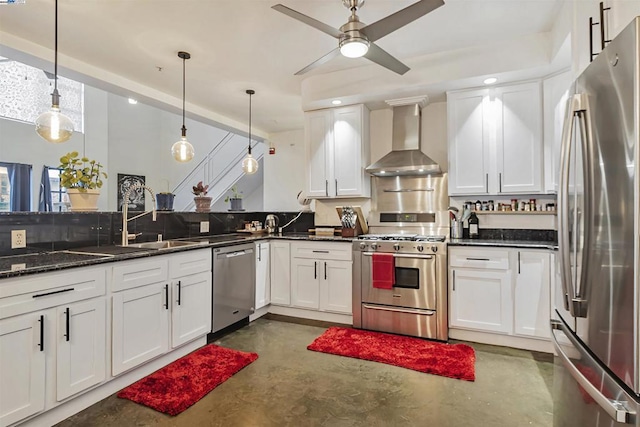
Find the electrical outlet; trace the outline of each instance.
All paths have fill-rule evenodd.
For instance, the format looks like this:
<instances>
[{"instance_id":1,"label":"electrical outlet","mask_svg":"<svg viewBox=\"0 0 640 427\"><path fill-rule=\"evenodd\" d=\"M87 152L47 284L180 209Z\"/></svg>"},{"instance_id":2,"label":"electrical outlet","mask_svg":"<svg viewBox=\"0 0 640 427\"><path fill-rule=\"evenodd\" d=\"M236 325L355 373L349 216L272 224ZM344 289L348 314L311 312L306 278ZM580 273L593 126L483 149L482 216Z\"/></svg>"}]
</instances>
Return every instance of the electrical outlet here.
<instances>
[{"instance_id":1,"label":"electrical outlet","mask_svg":"<svg viewBox=\"0 0 640 427\"><path fill-rule=\"evenodd\" d=\"M11 230L11 248L14 249L21 248L25 248L26 246L26 230Z\"/></svg>"},{"instance_id":2,"label":"electrical outlet","mask_svg":"<svg viewBox=\"0 0 640 427\"><path fill-rule=\"evenodd\" d=\"M209 221L201 221L200 224L200 233L208 233L209 231Z\"/></svg>"}]
</instances>

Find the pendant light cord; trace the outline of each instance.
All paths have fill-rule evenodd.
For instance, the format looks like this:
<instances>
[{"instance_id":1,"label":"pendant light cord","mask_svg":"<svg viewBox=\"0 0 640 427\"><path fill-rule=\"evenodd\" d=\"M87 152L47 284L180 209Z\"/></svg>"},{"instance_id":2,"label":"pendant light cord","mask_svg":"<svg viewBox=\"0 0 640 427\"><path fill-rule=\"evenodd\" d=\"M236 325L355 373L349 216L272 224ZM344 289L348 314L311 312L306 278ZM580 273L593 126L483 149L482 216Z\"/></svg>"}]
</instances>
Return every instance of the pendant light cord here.
<instances>
[{"instance_id":1,"label":"pendant light cord","mask_svg":"<svg viewBox=\"0 0 640 427\"><path fill-rule=\"evenodd\" d=\"M185 94L186 90L185 75L186 69L185 65L186 61L186 56L182 56L183 62L183 109L182 114L183 118L182 129L182 138L186 137L185 116Z\"/></svg>"},{"instance_id":2,"label":"pendant light cord","mask_svg":"<svg viewBox=\"0 0 640 427\"><path fill-rule=\"evenodd\" d=\"M54 39L54 89L52 95L52 107L59 108L59 100L60 98L57 87L57 78L58 48L58 0L55 0L55 7L54 32L55 30Z\"/></svg>"},{"instance_id":3,"label":"pendant light cord","mask_svg":"<svg viewBox=\"0 0 640 427\"><path fill-rule=\"evenodd\" d=\"M252 114L252 97L253 93L249 92L250 101L249 116L249 139L248 154L251 155L251 138L252 134L251 134Z\"/></svg>"}]
</instances>

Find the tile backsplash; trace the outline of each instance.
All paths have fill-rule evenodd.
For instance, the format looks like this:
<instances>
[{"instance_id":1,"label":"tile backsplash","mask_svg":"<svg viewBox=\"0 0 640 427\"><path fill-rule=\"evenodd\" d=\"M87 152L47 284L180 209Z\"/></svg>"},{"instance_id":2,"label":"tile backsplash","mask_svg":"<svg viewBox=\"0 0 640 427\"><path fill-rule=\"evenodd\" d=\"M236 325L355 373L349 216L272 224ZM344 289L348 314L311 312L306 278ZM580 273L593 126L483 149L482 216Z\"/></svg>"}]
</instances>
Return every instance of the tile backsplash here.
<instances>
[{"instance_id":1,"label":"tile backsplash","mask_svg":"<svg viewBox=\"0 0 640 427\"><path fill-rule=\"evenodd\" d=\"M0 213L0 257L35 252L61 250L90 246L103 246L121 243L122 223L122 212L81 212L47 213L19 212L17 213ZM160 233L164 239L183 238L220 234L233 233L243 228L246 221L259 221L264 224L267 213L272 213L278 215L280 226L284 225L296 216L298 212L211 212L207 213L185 212L158 212L157 221L153 222L150 214L128 221L128 233L142 233L136 238L136 242L155 241ZM285 229L285 232L305 232L314 226L314 212L302 214L298 219ZM26 230L27 248L11 249L11 230ZM200 233L200 221L209 221L209 233ZM136 216L130 212L130 217Z\"/></svg>"}]
</instances>

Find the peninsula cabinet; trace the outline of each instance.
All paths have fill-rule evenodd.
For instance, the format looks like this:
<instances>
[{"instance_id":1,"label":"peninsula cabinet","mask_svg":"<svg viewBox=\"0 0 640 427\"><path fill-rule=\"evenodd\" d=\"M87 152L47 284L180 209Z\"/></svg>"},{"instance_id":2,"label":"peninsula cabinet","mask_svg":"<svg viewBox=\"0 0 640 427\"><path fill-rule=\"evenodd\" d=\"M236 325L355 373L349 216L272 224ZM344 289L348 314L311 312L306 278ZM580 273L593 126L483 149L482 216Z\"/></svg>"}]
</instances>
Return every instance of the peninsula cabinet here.
<instances>
[{"instance_id":1,"label":"peninsula cabinet","mask_svg":"<svg viewBox=\"0 0 640 427\"><path fill-rule=\"evenodd\" d=\"M270 304L270 250L271 242L257 242L255 251L256 261L256 286L255 309L257 310Z\"/></svg>"},{"instance_id":2,"label":"peninsula cabinet","mask_svg":"<svg viewBox=\"0 0 640 427\"><path fill-rule=\"evenodd\" d=\"M449 274L450 334L452 338L477 340L484 342L482 337L458 334L456 330L466 330L522 338L549 339L550 297L551 270L550 265L551 256L548 250L535 249L461 247L449 247ZM518 341L485 341L488 343L518 346Z\"/></svg>"},{"instance_id":3,"label":"peninsula cabinet","mask_svg":"<svg viewBox=\"0 0 640 427\"><path fill-rule=\"evenodd\" d=\"M290 242L275 240L270 242L271 251L270 254L270 288L271 304L276 305L289 306L291 302L291 283L290 260Z\"/></svg>"},{"instance_id":4,"label":"peninsula cabinet","mask_svg":"<svg viewBox=\"0 0 640 427\"><path fill-rule=\"evenodd\" d=\"M305 141L307 165L307 196L314 198L370 197L370 177L363 171L369 158L369 110L363 105L354 105L337 108L312 111L305 113Z\"/></svg>"},{"instance_id":5,"label":"peninsula cabinet","mask_svg":"<svg viewBox=\"0 0 640 427\"><path fill-rule=\"evenodd\" d=\"M543 174L542 93L540 81L465 91L451 92L447 93L449 148L449 195L459 195L537 194L544 191Z\"/></svg>"},{"instance_id":6,"label":"peninsula cabinet","mask_svg":"<svg viewBox=\"0 0 640 427\"><path fill-rule=\"evenodd\" d=\"M106 312L105 308L106 270L102 267L85 267L63 272L48 273L5 279L0 282L0 426L6 426L24 419L45 409L45 401L54 404L104 381L106 376Z\"/></svg>"}]
</instances>

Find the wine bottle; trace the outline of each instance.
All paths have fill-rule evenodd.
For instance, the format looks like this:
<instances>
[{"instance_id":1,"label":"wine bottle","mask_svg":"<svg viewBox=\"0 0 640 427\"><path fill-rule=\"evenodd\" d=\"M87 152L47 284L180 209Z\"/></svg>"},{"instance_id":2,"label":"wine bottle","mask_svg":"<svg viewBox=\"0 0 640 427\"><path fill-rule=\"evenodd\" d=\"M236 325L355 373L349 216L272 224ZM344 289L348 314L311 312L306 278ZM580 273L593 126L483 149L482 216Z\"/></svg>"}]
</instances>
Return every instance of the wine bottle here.
<instances>
[{"instance_id":1,"label":"wine bottle","mask_svg":"<svg viewBox=\"0 0 640 427\"><path fill-rule=\"evenodd\" d=\"M468 219L469 229L469 238L478 238L479 236L479 220L475 212L472 212Z\"/></svg>"}]
</instances>

